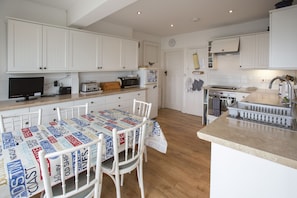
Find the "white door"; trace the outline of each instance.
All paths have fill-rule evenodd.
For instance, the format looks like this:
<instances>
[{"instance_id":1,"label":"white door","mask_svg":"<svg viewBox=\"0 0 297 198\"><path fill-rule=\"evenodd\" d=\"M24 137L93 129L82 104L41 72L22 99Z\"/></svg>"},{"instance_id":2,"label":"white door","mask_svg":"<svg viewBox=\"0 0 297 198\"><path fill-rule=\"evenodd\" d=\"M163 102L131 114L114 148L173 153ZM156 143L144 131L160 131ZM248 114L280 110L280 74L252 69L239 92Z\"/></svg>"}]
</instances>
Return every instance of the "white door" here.
<instances>
[{"instance_id":1,"label":"white door","mask_svg":"<svg viewBox=\"0 0 297 198\"><path fill-rule=\"evenodd\" d=\"M182 107L183 79L183 69L184 59L183 52L182 50L178 50L176 51L171 51L165 52L165 89L164 104L165 108L168 108L177 110L181 111Z\"/></svg>"}]
</instances>

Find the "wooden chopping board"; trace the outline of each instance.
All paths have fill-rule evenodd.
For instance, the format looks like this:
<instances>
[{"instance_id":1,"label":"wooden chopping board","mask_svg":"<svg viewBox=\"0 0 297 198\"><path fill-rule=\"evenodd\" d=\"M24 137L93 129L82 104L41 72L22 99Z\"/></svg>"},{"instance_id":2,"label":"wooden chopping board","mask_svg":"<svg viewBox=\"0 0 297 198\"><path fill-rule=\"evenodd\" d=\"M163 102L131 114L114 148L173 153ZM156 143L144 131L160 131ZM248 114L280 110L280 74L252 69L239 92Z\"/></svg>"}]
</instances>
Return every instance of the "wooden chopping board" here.
<instances>
[{"instance_id":1,"label":"wooden chopping board","mask_svg":"<svg viewBox=\"0 0 297 198\"><path fill-rule=\"evenodd\" d=\"M120 82L116 81L112 81L110 82L102 82L101 81L100 86L103 91L114 90L122 88L120 86Z\"/></svg>"}]
</instances>

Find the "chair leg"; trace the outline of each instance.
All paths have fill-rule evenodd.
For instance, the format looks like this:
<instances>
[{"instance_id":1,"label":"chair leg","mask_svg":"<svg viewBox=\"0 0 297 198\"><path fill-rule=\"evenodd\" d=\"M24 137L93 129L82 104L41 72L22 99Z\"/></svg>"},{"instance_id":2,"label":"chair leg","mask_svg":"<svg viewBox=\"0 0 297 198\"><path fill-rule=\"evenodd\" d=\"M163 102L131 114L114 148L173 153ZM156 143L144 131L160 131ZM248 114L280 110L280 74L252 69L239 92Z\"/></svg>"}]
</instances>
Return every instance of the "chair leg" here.
<instances>
[{"instance_id":1,"label":"chair leg","mask_svg":"<svg viewBox=\"0 0 297 198\"><path fill-rule=\"evenodd\" d=\"M139 186L141 194L141 197L144 198L145 196L144 191L143 176L143 171L142 162L137 168L137 173Z\"/></svg>"},{"instance_id":2,"label":"chair leg","mask_svg":"<svg viewBox=\"0 0 297 198\"><path fill-rule=\"evenodd\" d=\"M147 148L148 147L144 146L144 154L145 162L149 161L147 159Z\"/></svg>"},{"instance_id":3,"label":"chair leg","mask_svg":"<svg viewBox=\"0 0 297 198\"><path fill-rule=\"evenodd\" d=\"M115 182L116 192L116 196L117 198L121 198L120 185L120 175L119 174L115 174Z\"/></svg>"},{"instance_id":4,"label":"chair leg","mask_svg":"<svg viewBox=\"0 0 297 198\"><path fill-rule=\"evenodd\" d=\"M124 178L124 174L122 174L121 177L121 186L123 186Z\"/></svg>"}]
</instances>

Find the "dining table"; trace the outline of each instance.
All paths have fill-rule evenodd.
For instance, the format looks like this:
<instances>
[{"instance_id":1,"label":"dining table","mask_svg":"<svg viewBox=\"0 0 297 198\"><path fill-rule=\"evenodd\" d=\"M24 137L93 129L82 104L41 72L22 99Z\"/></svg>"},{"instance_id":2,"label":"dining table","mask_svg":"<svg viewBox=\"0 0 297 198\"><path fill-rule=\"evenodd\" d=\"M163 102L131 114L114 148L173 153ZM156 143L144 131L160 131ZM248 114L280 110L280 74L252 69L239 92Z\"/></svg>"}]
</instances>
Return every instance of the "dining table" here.
<instances>
[{"instance_id":1,"label":"dining table","mask_svg":"<svg viewBox=\"0 0 297 198\"><path fill-rule=\"evenodd\" d=\"M101 132L104 136L102 157L102 161L106 160L113 157L112 130L114 128L120 130L132 127L142 122L143 118L123 110L117 109L108 109L68 119L64 119L59 121L55 121L45 124L33 126L27 128L23 128L19 130L4 132L0 134L0 197L30 197L43 191L44 189L39 162L38 153L41 150L45 150L46 153L50 153L73 147L90 142L98 137ZM167 142L164 134L158 122L155 120L148 119L145 142L146 146L153 148L160 152L165 154L167 150ZM51 184L55 185L61 181L54 178L58 170L53 167L49 167L51 174ZM64 162L70 164L72 162Z\"/></svg>"}]
</instances>

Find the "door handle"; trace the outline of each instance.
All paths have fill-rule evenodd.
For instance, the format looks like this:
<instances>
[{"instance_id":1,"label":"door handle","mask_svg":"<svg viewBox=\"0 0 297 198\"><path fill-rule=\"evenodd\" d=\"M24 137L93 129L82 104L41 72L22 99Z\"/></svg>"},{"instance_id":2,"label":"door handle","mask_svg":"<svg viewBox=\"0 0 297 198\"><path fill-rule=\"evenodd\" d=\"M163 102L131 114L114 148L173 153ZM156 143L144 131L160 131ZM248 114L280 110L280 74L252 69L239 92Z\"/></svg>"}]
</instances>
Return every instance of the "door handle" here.
<instances>
[{"instance_id":1,"label":"door handle","mask_svg":"<svg viewBox=\"0 0 297 198\"><path fill-rule=\"evenodd\" d=\"M168 70L164 71L165 76L167 76L167 71Z\"/></svg>"}]
</instances>

